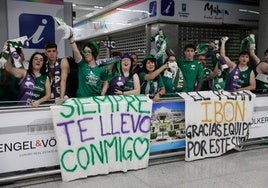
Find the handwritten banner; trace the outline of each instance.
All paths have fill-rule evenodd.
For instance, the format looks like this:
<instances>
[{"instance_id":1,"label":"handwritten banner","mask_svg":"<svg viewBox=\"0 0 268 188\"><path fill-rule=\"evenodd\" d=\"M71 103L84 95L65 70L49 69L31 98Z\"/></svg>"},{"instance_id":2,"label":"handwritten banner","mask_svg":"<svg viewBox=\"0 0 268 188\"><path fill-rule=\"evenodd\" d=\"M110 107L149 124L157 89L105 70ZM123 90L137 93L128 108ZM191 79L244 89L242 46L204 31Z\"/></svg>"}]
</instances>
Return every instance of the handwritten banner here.
<instances>
[{"instance_id":1,"label":"handwritten banner","mask_svg":"<svg viewBox=\"0 0 268 188\"><path fill-rule=\"evenodd\" d=\"M252 123L252 118L255 95L249 91L234 92L220 91L216 92L210 91L204 91L200 92L179 93L185 100L185 113L186 135L186 147L185 160L190 161L210 157L219 156L234 148L242 142L247 140L249 135L249 127Z\"/></svg>"},{"instance_id":2,"label":"handwritten banner","mask_svg":"<svg viewBox=\"0 0 268 188\"><path fill-rule=\"evenodd\" d=\"M119 95L117 96L99 96L87 98L80 98L70 99L60 106L52 106L51 109L54 128L57 140L58 150L62 176L63 181L70 181L75 179L82 178L92 175L103 174L107 174L114 171L126 171L132 169L138 169L147 167L149 158L151 111L152 107L152 101L144 95Z\"/></svg>"}]
</instances>

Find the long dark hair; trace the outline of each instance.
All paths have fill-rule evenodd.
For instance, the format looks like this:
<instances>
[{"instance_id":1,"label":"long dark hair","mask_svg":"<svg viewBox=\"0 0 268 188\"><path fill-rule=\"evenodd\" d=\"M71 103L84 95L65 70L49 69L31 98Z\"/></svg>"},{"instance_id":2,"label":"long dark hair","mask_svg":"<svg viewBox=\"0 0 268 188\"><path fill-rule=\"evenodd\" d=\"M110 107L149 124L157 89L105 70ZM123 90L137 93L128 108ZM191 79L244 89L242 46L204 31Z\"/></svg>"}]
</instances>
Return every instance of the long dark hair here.
<instances>
[{"instance_id":1,"label":"long dark hair","mask_svg":"<svg viewBox=\"0 0 268 188\"><path fill-rule=\"evenodd\" d=\"M150 59L147 59L144 63L142 68L144 72L148 73L148 71L146 67L147 61L149 60L154 63L155 67L156 68L152 71L156 71L158 69L156 61L154 59L148 58ZM153 81L157 81L159 79L159 75L155 77Z\"/></svg>"},{"instance_id":2,"label":"long dark hair","mask_svg":"<svg viewBox=\"0 0 268 188\"><path fill-rule=\"evenodd\" d=\"M34 57L39 54L40 55L43 57L43 64L40 70L40 72L42 75L47 74L46 69L47 71L46 64L47 59L44 53L39 52L35 52L31 57L29 62L29 66L28 71L31 76L34 76L33 71L33 65L32 65Z\"/></svg>"}]
</instances>

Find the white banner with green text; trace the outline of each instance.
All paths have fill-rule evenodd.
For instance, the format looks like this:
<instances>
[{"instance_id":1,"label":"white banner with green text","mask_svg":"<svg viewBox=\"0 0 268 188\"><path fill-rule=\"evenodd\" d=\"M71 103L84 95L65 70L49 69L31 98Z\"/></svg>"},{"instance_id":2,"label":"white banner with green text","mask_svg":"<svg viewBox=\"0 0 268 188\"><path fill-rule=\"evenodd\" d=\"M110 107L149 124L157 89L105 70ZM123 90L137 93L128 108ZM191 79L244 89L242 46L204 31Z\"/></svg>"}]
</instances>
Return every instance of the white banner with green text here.
<instances>
[{"instance_id":1,"label":"white banner with green text","mask_svg":"<svg viewBox=\"0 0 268 188\"><path fill-rule=\"evenodd\" d=\"M147 168L149 159L150 132L152 101L144 95L120 95L116 96L100 96L85 98L80 98L70 99L61 105L51 107L54 128L57 140L58 153L63 181L68 181L93 175L104 174L116 171L125 171L133 169Z\"/></svg>"}]
</instances>

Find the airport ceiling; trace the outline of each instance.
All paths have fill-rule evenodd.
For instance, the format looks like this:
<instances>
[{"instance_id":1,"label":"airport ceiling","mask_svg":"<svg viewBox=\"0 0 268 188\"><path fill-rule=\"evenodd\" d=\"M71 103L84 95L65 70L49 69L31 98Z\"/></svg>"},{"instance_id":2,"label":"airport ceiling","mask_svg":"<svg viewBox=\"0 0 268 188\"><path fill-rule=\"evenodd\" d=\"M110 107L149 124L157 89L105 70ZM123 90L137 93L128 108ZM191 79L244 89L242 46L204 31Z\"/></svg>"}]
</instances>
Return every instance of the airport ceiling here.
<instances>
[{"instance_id":1,"label":"airport ceiling","mask_svg":"<svg viewBox=\"0 0 268 188\"><path fill-rule=\"evenodd\" d=\"M121 2L122 0L64 0L64 2L74 3L73 4L73 11L75 15L74 16L74 23L84 19L86 18L85 16L89 14L99 10L105 7L110 6L110 5L115 3L115 2L119 1ZM127 1L125 0L123 0L123 2Z\"/></svg>"},{"instance_id":2,"label":"airport ceiling","mask_svg":"<svg viewBox=\"0 0 268 188\"><path fill-rule=\"evenodd\" d=\"M105 8L109 8L109 7L113 8L122 4L133 1L134 0L64 0L64 2L66 2L73 3L74 21L74 23L76 23L85 19L86 19L86 15L94 14L97 11L101 11L101 9ZM259 0L242 0L240 1L249 2L258 2L259 4Z\"/></svg>"}]
</instances>

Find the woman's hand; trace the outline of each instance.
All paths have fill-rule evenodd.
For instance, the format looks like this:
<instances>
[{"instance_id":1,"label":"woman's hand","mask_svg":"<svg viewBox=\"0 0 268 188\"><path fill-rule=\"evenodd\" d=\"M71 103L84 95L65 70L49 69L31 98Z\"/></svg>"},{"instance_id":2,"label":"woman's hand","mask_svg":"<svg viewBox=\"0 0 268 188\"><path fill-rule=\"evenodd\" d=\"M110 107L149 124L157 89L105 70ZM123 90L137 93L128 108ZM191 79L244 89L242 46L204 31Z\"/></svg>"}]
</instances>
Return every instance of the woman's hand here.
<instances>
[{"instance_id":1,"label":"woman's hand","mask_svg":"<svg viewBox=\"0 0 268 188\"><path fill-rule=\"evenodd\" d=\"M118 89L115 89L114 93L118 95L123 95L124 93L124 92Z\"/></svg>"},{"instance_id":2,"label":"woman's hand","mask_svg":"<svg viewBox=\"0 0 268 188\"><path fill-rule=\"evenodd\" d=\"M31 103L32 108L33 107L38 107L40 104L41 103L37 100Z\"/></svg>"},{"instance_id":3,"label":"woman's hand","mask_svg":"<svg viewBox=\"0 0 268 188\"><path fill-rule=\"evenodd\" d=\"M56 99L55 104L57 105L61 105L64 101L64 99L62 98L58 98L60 99Z\"/></svg>"},{"instance_id":4,"label":"woman's hand","mask_svg":"<svg viewBox=\"0 0 268 188\"><path fill-rule=\"evenodd\" d=\"M159 93L156 93L154 97L153 96L153 101L156 102L160 101L160 97L161 97Z\"/></svg>"}]
</instances>

